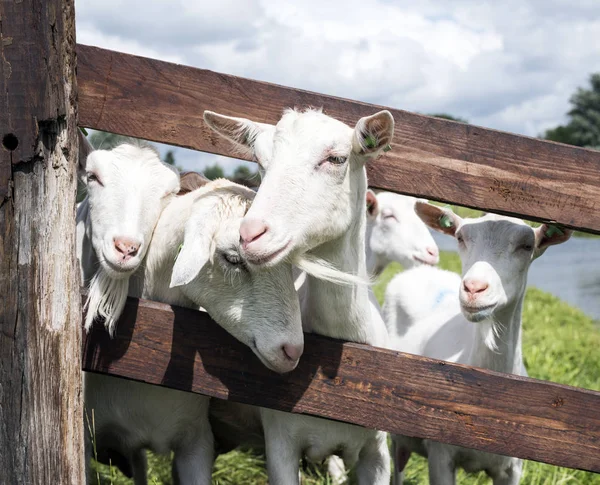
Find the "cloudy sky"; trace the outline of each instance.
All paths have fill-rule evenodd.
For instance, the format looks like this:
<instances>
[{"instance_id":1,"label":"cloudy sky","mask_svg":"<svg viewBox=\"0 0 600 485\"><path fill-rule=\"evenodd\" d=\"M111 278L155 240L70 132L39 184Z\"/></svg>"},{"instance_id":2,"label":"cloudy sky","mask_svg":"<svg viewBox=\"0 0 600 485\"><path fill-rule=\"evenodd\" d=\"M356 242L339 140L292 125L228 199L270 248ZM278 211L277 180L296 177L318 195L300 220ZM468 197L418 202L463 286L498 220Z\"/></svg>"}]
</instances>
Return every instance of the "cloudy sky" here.
<instances>
[{"instance_id":1,"label":"cloudy sky","mask_svg":"<svg viewBox=\"0 0 600 485\"><path fill-rule=\"evenodd\" d=\"M305 0L301 1L223 0L102 0L76 0L77 42L338 96L424 113L443 112L465 118L473 124L534 136L564 121L570 96L578 86L585 86L590 73L600 71L600 0L419 0ZM200 169L216 160L229 170L239 162L177 148L176 162L187 169Z\"/></svg>"}]
</instances>

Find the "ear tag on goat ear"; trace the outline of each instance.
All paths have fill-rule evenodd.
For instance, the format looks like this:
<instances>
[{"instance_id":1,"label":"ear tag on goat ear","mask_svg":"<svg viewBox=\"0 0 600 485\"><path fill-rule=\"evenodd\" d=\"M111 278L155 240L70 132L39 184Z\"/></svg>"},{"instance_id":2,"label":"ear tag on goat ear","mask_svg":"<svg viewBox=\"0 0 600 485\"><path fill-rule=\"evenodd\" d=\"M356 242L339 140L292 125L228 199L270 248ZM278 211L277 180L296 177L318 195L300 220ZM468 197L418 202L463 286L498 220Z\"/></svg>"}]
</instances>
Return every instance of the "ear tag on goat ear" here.
<instances>
[{"instance_id":1,"label":"ear tag on goat ear","mask_svg":"<svg viewBox=\"0 0 600 485\"><path fill-rule=\"evenodd\" d=\"M183 244L184 243L180 244L177 250L177 252L175 256L174 261L176 261L182 249L183 245Z\"/></svg>"},{"instance_id":2,"label":"ear tag on goat ear","mask_svg":"<svg viewBox=\"0 0 600 485\"><path fill-rule=\"evenodd\" d=\"M552 225L551 224L545 233L545 236L549 238L557 234L561 236L565 235L564 234L563 230L556 226Z\"/></svg>"},{"instance_id":3,"label":"ear tag on goat ear","mask_svg":"<svg viewBox=\"0 0 600 485\"><path fill-rule=\"evenodd\" d=\"M446 214L440 216L439 221L441 227L446 228L450 228L454 226L454 223L450 217Z\"/></svg>"},{"instance_id":4,"label":"ear tag on goat ear","mask_svg":"<svg viewBox=\"0 0 600 485\"><path fill-rule=\"evenodd\" d=\"M79 127L79 129L86 137L88 134L88 133L86 129L82 127Z\"/></svg>"},{"instance_id":5,"label":"ear tag on goat ear","mask_svg":"<svg viewBox=\"0 0 600 485\"><path fill-rule=\"evenodd\" d=\"M376 138L372 135L367 135L364 140L365 147L371 149L376 147L377 143L377 142Z\"/></svg>"},{"instance_id":6,"label":"ear tag on goat ear","mask_svg":"<svg viewBox=\"0 0 600 485\"><path fill-rule=\"evenodd\" d=\"M391 151L392 148L390 144L388 144L383 148L383 152L386 152Z\"/></svg>"}]
</instances>

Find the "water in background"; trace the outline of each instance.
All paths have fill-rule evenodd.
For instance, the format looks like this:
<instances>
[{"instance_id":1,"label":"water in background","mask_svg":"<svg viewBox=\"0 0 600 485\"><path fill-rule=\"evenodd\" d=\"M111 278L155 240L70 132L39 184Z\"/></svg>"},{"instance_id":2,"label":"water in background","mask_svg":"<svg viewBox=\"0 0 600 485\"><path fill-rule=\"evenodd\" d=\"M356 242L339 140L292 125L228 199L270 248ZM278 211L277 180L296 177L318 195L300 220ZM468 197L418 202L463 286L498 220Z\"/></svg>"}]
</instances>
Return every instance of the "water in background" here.
<instances>
[{"instance_id":1,"label":"water in background","mask_svg":"<svg viewBox=\"0 0 600 485\"><path fill-rule=\"evenodd\" d=\"M556 296L574 306L579 308L596 320L600 320L600 238L571 238L570 240L560 245L550 247L539 259L533 262L530 268L528 278L528 286L533 286ZM457 251L455 239L439 233L433 233L434 239L441 250L452 251Z\"/></svg>"}]
</instances>

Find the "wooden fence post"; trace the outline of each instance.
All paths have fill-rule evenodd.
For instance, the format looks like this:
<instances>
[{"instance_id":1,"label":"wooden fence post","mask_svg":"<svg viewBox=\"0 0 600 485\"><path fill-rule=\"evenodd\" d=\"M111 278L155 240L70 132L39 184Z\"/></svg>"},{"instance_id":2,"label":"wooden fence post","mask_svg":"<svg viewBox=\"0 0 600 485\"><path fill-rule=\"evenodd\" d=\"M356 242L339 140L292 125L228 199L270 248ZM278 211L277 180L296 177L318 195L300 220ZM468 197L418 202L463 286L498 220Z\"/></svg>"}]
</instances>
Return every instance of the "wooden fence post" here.
<instances>
[{"instance_id":1,"label":"wooden fence post","mask_svg":"<svg viewBox=\"0 0 600 485\"><path fill-rule=\"evenodd\" d=\"M0 484L80 484L85 482L83 470L83 427L80 344L81 336L81 310L79 290L79 274L75 254L75 210L77 142L77 119L75 65L75 24L73 0L0 0Z\"/></svg>"}]
</instances>

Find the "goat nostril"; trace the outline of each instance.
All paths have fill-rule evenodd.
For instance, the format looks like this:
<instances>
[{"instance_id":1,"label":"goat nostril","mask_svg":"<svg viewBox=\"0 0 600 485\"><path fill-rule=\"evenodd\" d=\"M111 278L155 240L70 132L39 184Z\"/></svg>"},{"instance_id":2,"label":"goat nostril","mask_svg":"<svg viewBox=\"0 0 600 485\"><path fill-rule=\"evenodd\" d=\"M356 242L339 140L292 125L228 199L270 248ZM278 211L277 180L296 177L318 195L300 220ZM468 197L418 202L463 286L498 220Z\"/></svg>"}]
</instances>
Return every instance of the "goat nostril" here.
<instances>
[{"instance_id":1,"label":"goat nostril","mask_svg":"<svg viewBox=\"0 0 600 485\"><path fill-rule=\"evenodd\" d=\"M240 228L240 237L243 244L246 245L258 239L265 234L268 230L267 225L262 221L258 219L249 219L242 221Z\"/></svg>"},{"instance_id":2,"label":"goat nostril","mask_svg":"<svg viewBox=\"0 0 600 485\"><path fill-rule=\"evenodd\" d=\"M426 250L428 254L434 257L436 257L438 256L438 252L437 248L433 247L427 247Z\"/></svg>"},{"instance_id":3,"label":"goat nostril","mask_svg":"<svg viewBox=\"0 0 600 485\"><path fill-rule=\"evenodd\" d=\"M466 292L472 295L475 295L479 293L483 293L489 286L489 284L483 281L473 280L467 280L463 282L463 287Z\"/></svg>"},{"instance_id":4,"label":"goat nostril","mask_svg":"<svg viewBox=\"0 0 600 485\"><path fill-rule=\"evenodd\" d=\"M282 351L287 358L293 361L297 361L301 356L303 352L303 345L284 344L282 347Z\"/></svg>"},{"instance_id":5,"label":"goat nostril","mask_svg":"<svg viewBox=\"0 0 600 485\"><path fill-rule=\"evenodd\" d=\"M136 256L140 248L141 244L132 240L125 238L114 238L114 246L117 252L121 254L124 258Z\"/></svg>"}]
</instances>

